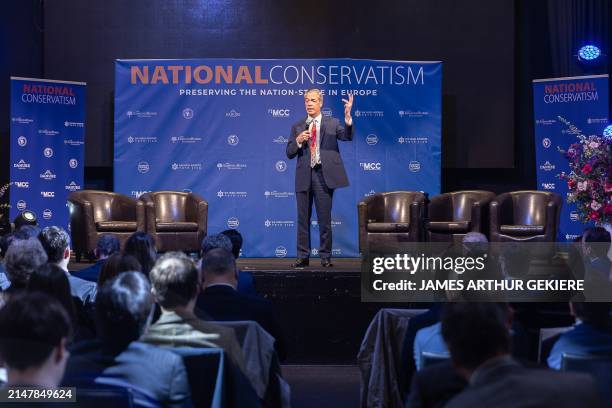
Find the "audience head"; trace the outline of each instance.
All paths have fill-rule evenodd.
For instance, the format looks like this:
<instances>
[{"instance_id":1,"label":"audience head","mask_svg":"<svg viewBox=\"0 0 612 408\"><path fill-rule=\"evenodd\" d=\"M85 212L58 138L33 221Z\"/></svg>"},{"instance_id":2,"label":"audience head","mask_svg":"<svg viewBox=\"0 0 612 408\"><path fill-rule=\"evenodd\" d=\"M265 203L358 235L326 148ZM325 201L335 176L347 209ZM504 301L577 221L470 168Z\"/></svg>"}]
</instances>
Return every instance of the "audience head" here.
<instances>
[{"instance_id":1,"label":"audience head","mask_svg":"<svg viewBox=\"0 0 612 408\"><path fill-rule=\"evenodd\" d=\"M24 232L20 231L16 231L11 233L4 235L0 237L0 258L5 257L9 246L16 240L24 240L30 237Z\"/></svg>"},{"instance_id":2,"label":"audience head","mask_svg":"<svg viewBox=\"0 0 612 408\"><path fill-rule=\"evenodd\" d=\"M165 309L170 309L187 306L188 304L196 299L200 288L200 273L191 258L180 252L168 252L159 258L152 269L149 277L152 285L153 293L158 303Z\"/></svg>"},{"instance_id":3,"label":"audience head","mask_svg":"<svg viewBox=\"0 0 612 408\"><path fill-rule=\"evenodd\" d=\"M142 267L139 261L134 256L128 255L123 255L119 253L116 253L107 258L102 266L98 278L98 287L102 286L106 282L123 272L132 271L142 272Z\"/></svg>"},{"instance_id":4,"label":"audience head","mask_svg":"<svg viewBox=\"0 0 612 408\"><path fill-rule=\"evenodd\" d=\"M71 325L69 316L60 303L55 299L45 294L37 292L26 292L11 297L0 311L0 359L4 360L8 370L8 385L17 385L40 386L52 388L57 387L63 376L68 354L66 347L67 342L71 335Z\"/></svg>"},{"instance_id":5,"label":"audience head","mask_svg":"<svg viewBox=\"0 0 612 408\"><path fill-rule=\"evenodd\" d=\"M95 256L99 259L105 259L115 253L120 253L120 242L118 238L113 235L106 234L99 237L95 250L94 248Z\"/></svg>"},{"instance_id":6,"label":"audience head","mask_svg":"<svg viewBox=\"0 0 612 408\"><path fill-rule=\"evenodd\" d=\"M134 256L139 262L142 268L143 273L148 276L148 275L154 264L157 256L155 242L153 238L150 234L143 232L136 232L130 236L126 242L124 250L124 254Z\"/></svg>"},{"instance_id":7,"label":"audience head","mask_svg":"<svg viewBox=\"0 0 612 408\"><path fill-rule=\"evenodd\" d=\"M482 364L491 359L499 356L509 354L510 350L510 334L509 330L511 317L510 310L507 304L487 303L475 303L461 302L459 303L446 303L443 308L441 317L443 338L450 352L453 363L459 372L467 377Z\"/></svg>"},{"instance_id":8,"label":"audience head","mask_svg":"<svg viewBox=\"0 0 612 408\"><path fill-rule=\"evenodd\" d=\"M605 330L610 328L611 324L611 319L610 315L611 307L611 303L607 302L570 302L570 309L573 315L583 322L600 329Z\"/></svg>"},{"instance_id":9,"label":"audience head","mask_svg":"<svg viewBox=\"0 0 612 408\"><path fill-rule=\"evenodd\" d=\"M37 225L27 224L18 228L18 231L22 232L23 234L27 235L28 238L37 238L41 232L41 228Z\"/></svg>"},{"instance_id":10,"label":"audience head","mask_svg":"<svg viewBox=\"0 0 612 408\"><path fill-rule=\"evenodd\" d=\"M585 229L582 235L582 241L585 254L595 257L602 258L607 257L610 245L611 239L610 233L604 227L591 227Z\"/></svg>"},{"instance_id":11,"label":"audience head","mask_svg":"<svg viewBox=\"0 0 612 408\"><path fill-rule=\"evenodd\" d=\"M210 234L205 237L202 242L201 247L201 256L203 257L208 252L213 249L220 248L224 249L231 253L233 248L231 240L226 235L222 234Z\"/></svg>"},{"instance_id":12,"label":"audience head","mask_svg":"<svg viewBox=\"0 0 612 408\"><path fill-rule=\"evenodd\" d=\"M487 253L489 248L488 244L488 240L486 236L479 232L468 232L462 239L463 248L463 252L464 256L478 257L482 256Z\"/></svg>"},{"instance_id":13,"label":"audience head","mask_svg":"<svg viewBox=\"0 0 612 408\"><path fill-rule=\"evenodd\" d=\"M222 248L216 248L206 252L202 260L202 276L205 287L214 284L224 283L232 285L235 289L237 285L237 273L235 260L231 252Z\"/></svg>"},{"instance_id":14,"label":"audience head","mask_svg":"<svg viewBox=\"0 0 612 408\"><path fill-rule=\"evenodd\" d=\"M238 230L232 229L228 229L220 233L225 235L231 240L232 248L231 252L233 253L235 259L239 258L241 249L243 244L243 240L242 236Z\"/></svg>"},{"instance_id":15,"label":"audience head","mask_svg":"<svg viewBox=\"0 0 612 408\"><path fill-rule=\"evenodd\" d=\"M4 261L7 276L11 283L12 289L25 289L31 276L34 271L47 262L47 256L39 240L31 238L23 240L19 239L12 242L8 248Z\"/></svg>"},{"instance_id":16,"label":"audience head","mask_svg":"<svg viewBox=\"0 0 612 408\"><path fill-rule=\"evenodd\" d=\"M119 350L124 350L132 341L139 339L146 329L151 313L153 301L150 284L145 275L140 272L124 272L107 282L98 290L95 302L95 320L97 332L108 347Z\"/></svg>"},{"instance_id":17,"label":"audience head","mask_svg":"<svg viewBox=\"0 0 612 408\"><path fill-rule=\"evenodd\" d=\"M71 318L75 317L75 310L70 288L69 281L64 270L55 264L45 263L35 270L30 277L27 288L28 292L42 292L58 300L69 314Z\"/></svg>"},{"instance_id":18,"label":"audience head","mask_svg":"<svg viewBox=\"0 0 612 408\"><path fill-rule=\"evenodd\" d=\"M70 238L67 232L62 228L55 226L51 226L49 227L45 227L40 233L38 238L47 254L49 264L50 263L54 263L66 270L67 268L70 257Z\"/></svg>"}]
</instances>

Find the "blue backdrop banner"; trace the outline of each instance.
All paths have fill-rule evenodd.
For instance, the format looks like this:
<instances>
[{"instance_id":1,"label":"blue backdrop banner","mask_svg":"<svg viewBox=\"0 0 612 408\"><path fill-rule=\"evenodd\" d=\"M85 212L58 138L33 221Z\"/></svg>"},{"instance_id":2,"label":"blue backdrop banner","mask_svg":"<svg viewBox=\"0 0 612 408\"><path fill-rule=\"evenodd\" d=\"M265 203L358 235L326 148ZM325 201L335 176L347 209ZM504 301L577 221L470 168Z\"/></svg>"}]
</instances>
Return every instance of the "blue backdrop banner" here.
<instances>
[{"instance_id":1,"label":"blue backdrop banner","mask_svg":"<svg viewBox=\"0 0 612 408\"><path fill-rule=\"evenodd\" d=\"M305 90L315 87L323 90L325 96L322 114L343 118L342 98L354 93L353 117L355 129L353 141L339 143L351 186L335 191L332 218L334 256L351 257L358 255L357 235L357 203L365 196L378 192L396 190L421 190L435 196L440 191L441 99L441 63L339 59L311 60L271 60L200 59L194 60L116 60L114 180L115 191L136 197L144 192L164 189L193 191L209 201L209 234L229 228L239 229L244 237L243 257L294 257L296 252L296 206L294 188L295 162L286 158L285 151L291 125L306 117L303 97ZM313 220L312 248L318 248L318 229Z\"/></svg>"},{"instance_id":2,"label":"blue backdrop banner","mask_svg":"<svg viewBox=\"0 0 612 408\"><path fill-rule=\"evenodd\" d=\"M11 220L25 209L35 212L41 226L57 225L67 229L69 224L69 216L66 202L69 192L82 189L84 170L85 94L86 90L85 83L11 77L11 99L10 154L11 159L10 178L11 183L10 198L11 207L10 212Z\"/></svg>"},{"instance_id":3,"label":"blue backdrop banner","mask_svg":"<svg viewBox=\"0 0 612 408\"><path fill-rule=\"evenodd\" d=\"M564 198L564 204L561 216L558 240L563 242L571 241L580 235L585 226L580 220L574 204L569 204L565 201L568 191L567 183L556 176L562 172L570 173L568 161L557 149L566 150L570 144L578 142L576 135L601 135L608 122L608 75L589 76L533 80L533 89L535 126L536 166L538 189L556 192Z\"/></svg>"}]
</instances>

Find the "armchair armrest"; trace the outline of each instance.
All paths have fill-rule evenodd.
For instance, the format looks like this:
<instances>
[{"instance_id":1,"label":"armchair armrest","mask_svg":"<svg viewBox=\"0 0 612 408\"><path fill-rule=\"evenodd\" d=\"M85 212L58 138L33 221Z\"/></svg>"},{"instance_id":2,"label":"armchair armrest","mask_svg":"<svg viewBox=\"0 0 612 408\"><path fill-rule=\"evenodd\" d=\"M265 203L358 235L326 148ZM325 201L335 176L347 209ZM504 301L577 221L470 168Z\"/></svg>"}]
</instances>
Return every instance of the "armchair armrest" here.
<instances>
[{"instance_id":1,"label":"armchair armrest","mask_svg":"<svg viewBox=\"0 0 612 408\"><path fill-rule=\"evenodd\" d=\"M190 219L195 219L198 226L198 233L202 233L206 234L207 228L208 202L200 196L194 193L190 193L188 196L187 201L188 208L187 213Z\"/></svg>"},{"instance_id":2,"label":"armchair armrest","mask_svg":"<svg viewBox=\"0 0 612 408\"><path fill-rule=\"evenodd\" d=\"M152 234L156 232L156 214L155 205L154 201L149 193L145 193L140 196L140 201L144 204L145 222L145 228L146 232Z\"/></svg>"}]
</instances>

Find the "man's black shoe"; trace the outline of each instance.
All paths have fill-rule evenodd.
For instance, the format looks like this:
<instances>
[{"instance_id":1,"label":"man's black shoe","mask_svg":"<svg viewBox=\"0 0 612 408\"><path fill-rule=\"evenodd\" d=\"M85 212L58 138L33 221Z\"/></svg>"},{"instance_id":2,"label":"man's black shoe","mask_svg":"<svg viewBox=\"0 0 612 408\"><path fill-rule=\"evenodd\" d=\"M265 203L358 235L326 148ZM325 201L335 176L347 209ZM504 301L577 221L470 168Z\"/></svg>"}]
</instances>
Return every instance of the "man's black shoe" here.
<instances>
[{"instance_id":1,"label":"man's black shoe","mask_svg":"<svg viewBox=\"0 0 612 408\"><path fill-rule=\"evenodd\" d=\"M307 258L300 258L296 259L295 263L291 264L291 267L296 268L305 267L309 266L309 259Z\"/></svg>"},{"instance_id":2,"label":"man's black shoe","mask_svg":"<svg viewBox=\"0 0 612 408\"><path fill-rule=\"evenodd\" d=\"M330 259L328 258L323 258L322 260L321 258L321 263L322 267L333 267L333 264L332 264Z\"/></svg>"}]
</instances>

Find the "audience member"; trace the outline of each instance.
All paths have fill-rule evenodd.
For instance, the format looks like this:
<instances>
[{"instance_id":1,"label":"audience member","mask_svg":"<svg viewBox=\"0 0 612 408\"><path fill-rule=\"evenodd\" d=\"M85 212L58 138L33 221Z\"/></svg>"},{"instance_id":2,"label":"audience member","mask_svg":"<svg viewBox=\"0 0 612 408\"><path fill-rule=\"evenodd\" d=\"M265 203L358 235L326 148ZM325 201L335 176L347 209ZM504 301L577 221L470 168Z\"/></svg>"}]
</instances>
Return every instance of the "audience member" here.
<instances>
[{"instance_id":1,"label":"audience member","mask_svg":"<svg viewBox=\"0 0 612 408\"><path fill-rule=\"evenodd\" d=\"M15 231L15 232L7 234L0 236L0 292L9 288L11 284L6 273L3 260L6 256L7 251L12 242L19 240L24 240L29 238L28 234L23 231Z\"/></svg>"},{"instance_id":2,"label":"audience member","mask_svg":"<svg viewBox=\"0 0 612 408\"><path fill-rule=\"evenodd\" d=\"M97 260L93 265L74 272L73 275L92 282L98 282L98 279L102 266L109 257L114 254L120 252L120 241L116 236L108 234L100 236L94 249L94 255Z\"/></svg>"},{"instance_id":3,"label":"audience member","mask_svg":"<svg viewBox=\"0 0 612 408\"><path fill-rule=\"evenodd\" d=\"M27 224L20 227L16 226L16 230L23 234L29 238L38 238L39 235L41 231L41 228L37 225Z\"/></svg>"},{"instance_id":4,"label":"audience member","mask_svg":"<svg viewBox=\"0 0 612 408\"><path fill-rule=\"evenodd\" d=\"M47 254L48 262L55 264L63 270L68 278L71 290L71 295L78 298L84 305L94 301L96 294L97 288L96 284L71 275L68 270L68 266L71 254L70 247L70 238L67 232L62 228L55 226L43 228L38 238Z\"/></svg>"},{"instance_id":5,"label":"audience member","mask_svg":"<svg viewBox=\"0 0 612 408\"><path fill-rule=\"evenodd\" d=\"M117 276L101 287L95 301L95 317L97 329L100 338L78 344L71 351L71 355L68 361L64 383L67 386L90 386L94 383L103 384L110 380L113 384L123 383L134 390L136 405L144 406L147 397L169 407L182 407L191 406L190 393L185 366L180 356L167 350L138 341L146 330L150 319L153 302L150 285L146 277L140 272L126 272Z\"/></svg>"},{"instance_id":6,"label":"audience member","mask_svg":"<svg viewBox=\"0 0 612 408\"><path fill-rule=\"evenodd\" d=\"M286 353L284 340L280 326L276 318L272 305L269 301L259 297L249 296L240 293L236 290L237 282L237 274L235 261L231 253L224 249L218 248L207 252L202 261L202 276L205 289L198 298L196 306L196 314L204 319L209 318L219 321L231 321L250 320L256 322L275 338L275 348L281 360L285 358Z\"/></svg>"},{"instance_id":7,"label":"audience member","mask_svg":"<svg viewBox=\"0 0 612 408\"><path fill-rule=\"evenodd\" d=\"M229 252L233 253L234 258L237 259L237 255L239 256L242 243L242 237L239 232L233 233L226 232L234 230L228 230L218 234L207 235L203 240L201 246L201 258L209 251L216 248L222 248ZM255 296L257 295L252 274L238 269L238 276L237 291L242 294Z\"/></svg>"},{"instance_id":8,"label":"audience member","mask_svg":"<svg viewBox=\"0 0 612 408\"><path fill-rule=\"evenodd\" d=\"M491 303L447 303L442 312L442 334L450 352L453 364L458 373L469 381L469 386L463 391L450 400L446 407L492 406L497 407L535 406L550 407L602 406L593 378L585 374L558 372L525 368L510 356L510 315L508 306Z\"/></svg>"},{"instance_id":9,"label":"audience member","mask_svg":"<svg viewBox=\"0 0 612 408\"><path fill-rule=\"evenodd\" d=\"M204 347L223 348L238 367L245 372L243 354L233 329L224 327L201 320L194 314L194 308L201 286L200 272L190 258L183 253L175 252L169 252L158 259L149 276L154 295L162 311L160 318L150 327L141 340L148 343L161 346L176 347L186 346L191 347Z\"/></svg>"},{"instance_id":10,"label":"audience member","mask_svg":"<svg viewBox=\"0 0 612 408\"><path fill-rule=\"evenodd\" d=\"M123 272L131 271L142 272L142 267L139 262L134 256L128 255L123 255L119 253L112 254L102 266L98 279L98 287L100 287L106 282Z\"/></svg>"},{"instance_id":11,"label":"audience member","mask_svg":"<svg viewBox=\"0 0 612 408\"><path fill-rule=\"evenodd\" d=\"M124 251L123 250L124 255L130 255L136 258L140 264L142 273L148 276L155 263L157 256L156 248L154 239L150 234L143 232L136 232L129 237L125 244Z\"/></svg>"},{"instance_id":12,"label":"audience member","mask_svg":"<svg viewBox=\"0 0 612 408\"><path fill-rule=\"evenodd\" d=\"M55 299L42 293L29 293L25 292L12 297L4 307L0 309L0 360L4 361L7 368L8 378L7 386L25 386L30 387L53 388L57 387L63 376L68 356L66 345L71 334L70 318L62 305Z\"/></svg>"},{"instance_id":13,"label":"audience member","mask_svg":"<svg viewBox=\"0 0 612 408\"><path fill-rule=\"evenodd\" d=\"M561 369L562 357L563 353L582 355L599 355L612 356L612 324L610 316L611 304L602 302L583 303L581 302L570 302L570 310L576 321L574 328L562 334L554 344L547 360L548 366L557 370Z\"/></svg>"},{"instance_id":14,"label":"audience member","mask_svg":"<svg viewBox=\"0 0 612 408\"><path fill-rule=\"evenodd\" d=\"M6 297L26 288L31 275L39 267L47 262L47 256L39 240L31 238L29 239L18 239L13 241L8 248L4 261L8 280L10 281L10 286L2 293L6 302Z\"/></svg>"},{"instance_id":15,"label":"audience member","mask_svg":"<svg viewBox=\"0 0 612 408\"><path fill-rule=\"evenodd\" d=\"M612 262L608 255L610 248L611 237L609 232L603 227L591 227L584 230L582 237L582 246L585 259L585 266L586 270L596 274L603 280L608 282L612 280Z\"/></svg>"}]
</instances>

